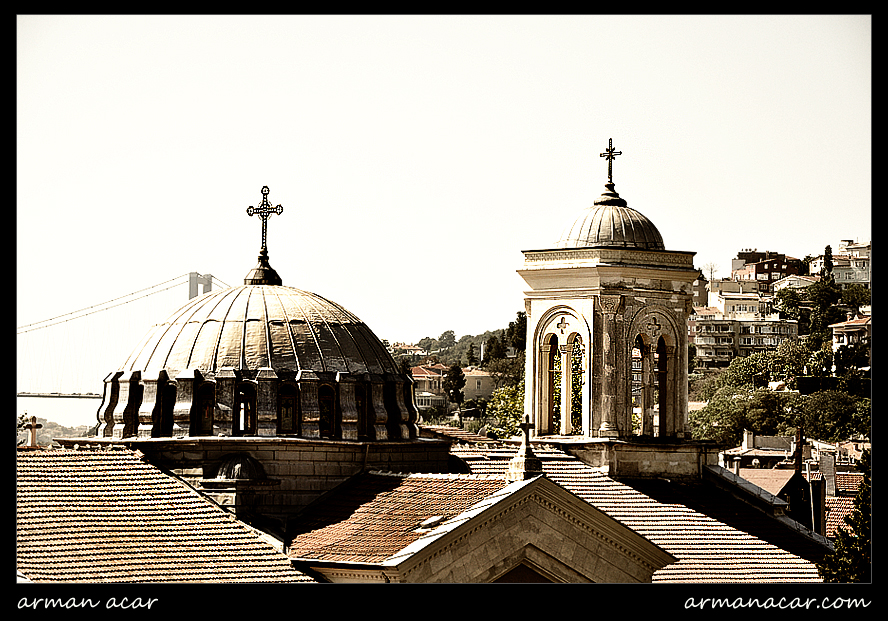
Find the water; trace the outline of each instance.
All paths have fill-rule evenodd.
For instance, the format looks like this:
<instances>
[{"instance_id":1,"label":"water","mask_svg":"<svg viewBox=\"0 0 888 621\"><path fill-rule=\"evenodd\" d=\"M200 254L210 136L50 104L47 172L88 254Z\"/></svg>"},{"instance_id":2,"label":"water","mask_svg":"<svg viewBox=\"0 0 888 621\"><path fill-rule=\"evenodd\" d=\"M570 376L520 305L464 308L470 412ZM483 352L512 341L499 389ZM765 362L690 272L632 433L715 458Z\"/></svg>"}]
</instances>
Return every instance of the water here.
<instances>
[{"instance_id":1,"label":"water","mask_svg":"<svg viewBox=\"0 0 888 621\"><path fill-rule=\"evenodd\" d=\"M56 397L50 398L17 396L16 419L20 415L25 413L29 416L36 416L66 427L76 427L82 425L94 426L97 421L97 412L102 402L101 398Z\"/></svg>"}]
</instances>

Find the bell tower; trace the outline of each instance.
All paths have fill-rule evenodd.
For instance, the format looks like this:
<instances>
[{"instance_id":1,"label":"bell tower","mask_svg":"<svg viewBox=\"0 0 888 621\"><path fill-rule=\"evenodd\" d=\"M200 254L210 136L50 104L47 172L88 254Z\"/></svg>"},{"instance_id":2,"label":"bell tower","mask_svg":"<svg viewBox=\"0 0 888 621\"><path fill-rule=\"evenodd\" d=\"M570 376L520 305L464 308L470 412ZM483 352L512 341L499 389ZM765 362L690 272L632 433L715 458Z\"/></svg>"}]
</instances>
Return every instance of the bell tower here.
<instances>
[{"instance_id":1,"label":"bell tower","mask_svg":"<svg viewBox=\"0 0 888 621\"><path fill-rule=\"evenodd\" d=\"M572 442L600 443L682 443L689 438L687 418L687 320L692 309L692 284L700 272L693 265L694 252L666 250L659 232L650 220L629 206L614 188L612 165L616 152L611 143L603 155L608 160L608 181L601 196L569 223L555 248L523 251L524 265L517 271L526 283L525 302L528 324L525 375L525 414L534 426L536 438L552 441L569 435Z\"/></svg>"}]
</instances>

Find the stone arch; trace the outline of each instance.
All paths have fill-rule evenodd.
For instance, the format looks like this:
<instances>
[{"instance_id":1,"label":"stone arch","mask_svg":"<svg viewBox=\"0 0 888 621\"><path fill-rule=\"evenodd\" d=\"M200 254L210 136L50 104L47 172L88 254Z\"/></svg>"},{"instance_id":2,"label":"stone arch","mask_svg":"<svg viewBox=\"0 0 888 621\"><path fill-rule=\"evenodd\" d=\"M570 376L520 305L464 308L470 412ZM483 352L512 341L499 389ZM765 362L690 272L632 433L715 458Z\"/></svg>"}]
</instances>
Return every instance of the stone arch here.
<instances>
[{"instance_id":1,"label":"stone arch","mask_svg":"<svg viewBox=\"0 0 888 621\"><path fill-rule=\"evenodd\" d=\"M629 322L628 339L630 350L629 360L632 361L636 351L640 353L640 390L635 401L640 411L640 425L633 425L630 417L628 429L646 436L671 437L683 432L683 413L686 408L680 401L687 392L680 387L682 375L680 371L686 359L686 354L682 352L682 333L673 313L668 309L653 305L648 305L641 308ZM628 403L633 403L633 396L630 391ZM631 392L633 382L628 383ZM629 372L639 372L638 368Z\"/></svg>"},{"instance_id":2,"label":"stone arch","mask_svg":"<svg viewBox=\"0 0 888 621\"><path fill-rule=\"evenodd\" d=\"M278 434L283 435L298 435L300 431L300 414L299 403L300 403L298 386L292 382L281 382L278 392Z\"/></svg>"},{"instance_id":3,"label":"stone arch","mask_svg":"<svg viewBox=\"0 0 888 621\"><path fill-rule=\"evenodd\" d=\"M581 424L577 430L571 423L573 384L576 380L571 372L571 362L575 356L582 360L580 377L589 378L591 332L588 323L582 315L570 306L559 305L545 313L536 324L533 340L533 380L527 388L533 391L529 401L537 435L554 434L585 433L590 423L590 394L588 388L588 379L582 383L579 391Z\"/></svg>"},{"instance_id":4,"label":"stone arch","mask_svg":"<svg viewBox=\"0 0 888 621\"><path fill-rule=\"evenodd\" d=\"M194 398L189 425L189 435L212 435L214 428L214 417L216 405L216 384L214 381L206 380L199 383L194 389Z\"/></svg>"},{"instance_id":5,"label":"stone arch","mask_svg":"<svg viewBox=\"0 0 888 621\"><path fill-rule=\"evenodd\" d=\"M319 419L318 424L319 436L322 438L335 438L339 436L340 419L337 406L337 393L336 386L330 383L325 382L318 385L318 397Z\"/></svg>"},{"instance_id":6,"label":"stone arch","mask_svg":"<svg viewBox=\"0 0 888 621\"><path fill-rule=\"evenodd\" d=\"M239 382L235 387L235 396L232 426L232 435L237 436L256 435L258 427L257 406L258 384L255 380Z\"/></svg>"}]
</instances>

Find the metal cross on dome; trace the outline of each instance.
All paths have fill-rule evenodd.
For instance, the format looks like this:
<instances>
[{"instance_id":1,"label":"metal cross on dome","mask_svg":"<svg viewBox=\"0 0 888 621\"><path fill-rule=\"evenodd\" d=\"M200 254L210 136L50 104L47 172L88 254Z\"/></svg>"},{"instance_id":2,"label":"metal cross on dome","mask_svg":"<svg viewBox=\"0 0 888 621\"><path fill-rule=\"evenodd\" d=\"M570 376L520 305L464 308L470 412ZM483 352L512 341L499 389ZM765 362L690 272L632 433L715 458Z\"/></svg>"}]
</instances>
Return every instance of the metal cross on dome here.
<instances>
[{"instance_id":1,"label":"metal cross on dome","mask_svg":"<svg viewBox=\"0 0 888 621\"><path fill-rule=\"evenodd\" d=\"M612 184L612 163L617 155L622 155L622 151L615 151L612 145L612 139L609 139L609 146L606 152L600 154L601 157L605 157L608 162L608 182Z\"/></svg>"},{"instance_id":2,"label":"metal cross on dome","mask_svg":"<svg viewBox=\"0 0 888 621\"><path fill-rule=\"evenodd\" d=\"M258 207L249 206L246 210L249 216L258 215L262 221L262 248L266 250L267 224L268 217L273 214L281 214L284 208L280 205L272 208L267 198L269 191L268 186L263 186L261 192L263 196L262 201Z\"/></svg>"}]
</instances>

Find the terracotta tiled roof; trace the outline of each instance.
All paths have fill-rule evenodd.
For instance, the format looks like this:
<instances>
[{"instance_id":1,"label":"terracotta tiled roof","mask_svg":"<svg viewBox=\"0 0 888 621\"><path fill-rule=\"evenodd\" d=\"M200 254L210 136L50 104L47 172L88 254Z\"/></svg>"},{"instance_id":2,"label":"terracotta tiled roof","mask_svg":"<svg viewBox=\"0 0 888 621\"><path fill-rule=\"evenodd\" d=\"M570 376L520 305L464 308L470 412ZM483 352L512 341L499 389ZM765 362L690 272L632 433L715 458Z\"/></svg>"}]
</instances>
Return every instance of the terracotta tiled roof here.
<instances>
[{"instance_id":1,"label":"terracotta tiled roof","mask_svg":"<svg viewBox=\"0 0 888 621\"><path fill-rule=\"evenodd\" d=\"M324 497L322 501L309 508L297 521L288 553L291 558L323 561L381 563L423 536L422 522L438 516L446 520L458 515L508 485L504 478L469 475L427 474L397 474L373 472L356 476Z\"/></svg>"},{"instance_id":2,"label":"terracotta tiled roof","mask_svg":"<svg viewBox=\"0 0 888 621\"><path fill-rule=\"evenodd\" d=\"M145 463L129 450L38 450L17 452L17 569L33 582L134 583L163 582L315 582L293 568L286 556L254 531L180 481Z\"/></svg>"},{"instance_id":3,"label":"terracotta tiled roof","mask_svg":"<svg viewBox=\"0 0 888 621\"><path fill-rule=\"evenodd\" d=\"M843 519L854 511L854 498L850 497L840 497L826 496L826 503L827 514L826 519L826 536L831 539L836 538L836 530L841 529L849 530L848 526Z\"/></svg>"},{"instance_id":4,"label":"terracotta tiled roof","mask_svg":"<svg viewBox=\"0 0 888 621\"><path fill-rule=\"evenodd\" d=\"M655 572L653 582L739 583L744 582L819 582L820 578L814 564L754 536L730 526L678 502L662 502L642 493L625 483L616 481L579 460L558 450L534 446L534 452L541 461L546 476L675 556L680 561ZM455 445L450 451L466 462L473 473L503 475L514 452L514 448L496 449L477 446Z\"/></svg>"},{"instance_id":5,"label":"terracotta tiled roof","mask_svg":"<svg viewBox=\"0 0 888 621\"><path fill-rule=\"evenodd\" d=\"M859 472L835 472L836 484L836 494L847 496L852 498L856 495L863 480L863 474ZM810 478L814 480L822 479L822 472L816 471L810 473Z\"/></svg>"}]
</instances>

